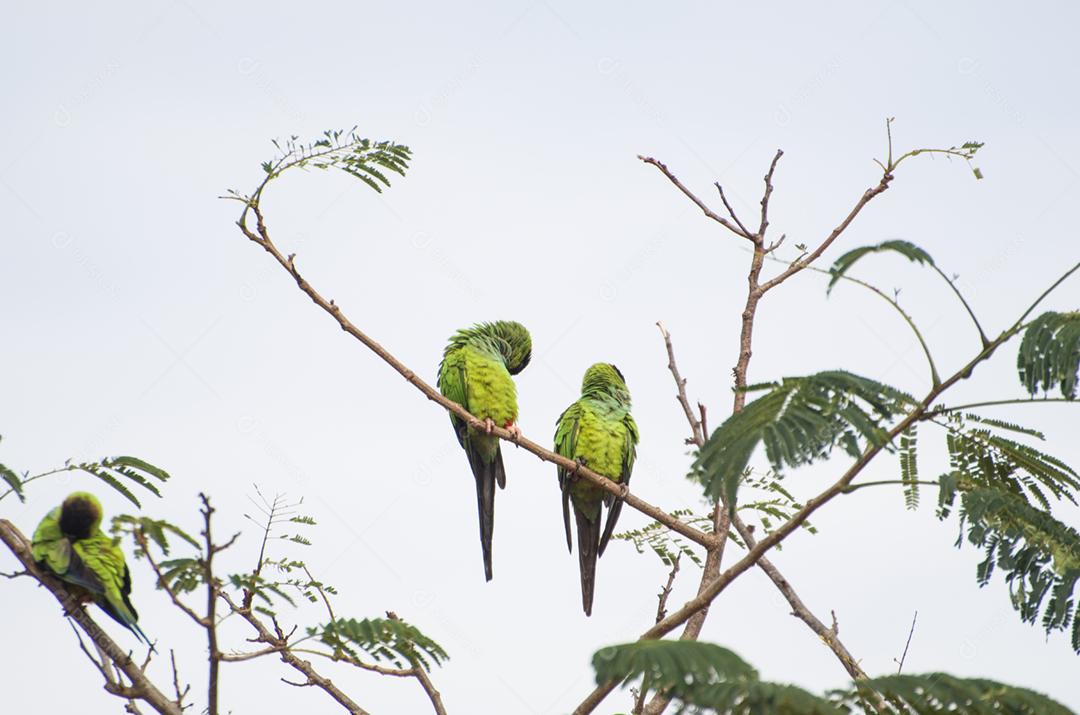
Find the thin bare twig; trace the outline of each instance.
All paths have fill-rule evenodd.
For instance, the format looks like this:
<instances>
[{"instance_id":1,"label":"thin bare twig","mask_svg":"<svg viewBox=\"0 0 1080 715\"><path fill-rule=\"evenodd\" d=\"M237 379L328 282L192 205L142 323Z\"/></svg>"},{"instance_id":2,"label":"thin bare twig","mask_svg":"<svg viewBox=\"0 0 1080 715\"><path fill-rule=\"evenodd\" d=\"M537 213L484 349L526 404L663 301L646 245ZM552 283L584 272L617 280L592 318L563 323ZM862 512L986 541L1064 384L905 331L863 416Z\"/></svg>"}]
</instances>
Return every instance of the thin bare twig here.
<instances>
[{"instance_id":1,"label":"thin bare twig","mask_svg":"<svg viewBox=\"0 0 1080 715\"><path fill-rule=\"evenodd\" d=\"M773 189L772 179L778 162L783 155L783 151L778 149L771 163L768 171L764 178L765 186L763 197L761 201L761 221L756 236L759 242L764 239L769 224L768 219L768 208Z\"/></svg>"},{"instance_id":2,"label":"thin bare twig","mask_svg":"<svg viewBox=\"0 0 1080 715\"><path fill-rule=\"evenodd\" d=\"M972 308L956 285L954 279L945 274L935 263L931 262L930 267L939 274L942 279L948 284L950 288L959 300L978 331L981 342L984 346L988 344L989 340L984 331Z\"/></svg>"},{"instance_id":3,"label":"thin bare twig","mask_svg":"<svg viewBox=\"0 0 1080 715\"><path fill-rule=\"evenodd\" d=\"M899 660L894 659L894 662L898 663L897 675L901 673L909 649L916 624L917 618L917 609L914 614L903 652Z\"/></svg>"},{"instance_id":4,"label":"thin bare twig","mask_svg":"<svg viewBox=\"0 0 1080 715\"><path fill-rule=\"evenodd\" d=\"M319 593L326 608L331 623L336 623L337 620L327 594L320 583L315 580L309 570L305 563L301 565L308 578L310 584L314 585Z\"/></svg>"},{"instance_id":5,"label":"thin bare twig","mask_svg":"<svg viewBox=\"0 0 1080 715\"><path fill-rule=\"evenodd\" d=\"M731 205L728 201L721 184L718 182L714 182L724 205L732 219L742 231L744 235L748 236L752 235L751 233L740 220Z\"/></svg>"},{"instance_id":6,"label":"thin bare twig","mask_svg":"<svg viewBox=\"0 0 1080 715\"><path fill-rule=\"evenodd\" d=\"M183 705L183 699L187 696L192 686L188 684L181 689L179 675L175 657L175 651L170 648L170 653L171 667L173 675L173 684L176 697L175 703L183 710L191 705Z\"/></svg>"},{"instance_id":7,"label":"thin bare twig","mask_svg":"<svg viewBox=\"0 0 1080 715\"><path fill-rule=\"evenodd\" d=\"M704 442L706 432L703 424L705 413L704 405L698 404L702 419L698 419L694 414L686 394L686 379L681 376L676 363L670 334L661 322L657 321L657 325L664 340L669 362L668 367L674 378L678 389L677 398L683 410L691 429L691 436L684 441L688 445L695 444L700 447Z\"/></svg>"},{"instance_id":8,"label":"thin bare twig","mask_svg":"<svg viewBox=\"0 0 1080 715\"><path fill-rule=\"evenodd\" d=\"M658 595L658 605L657 609L656 622L660 622L667 615L667 604L668 598L672 590L674 581L680 567L680 562L681 554L676 554L672 564L672 567L665 584Z\"/></svg>"},{"instance_id":9,"label":"thin bare twig","mask_svg":"<svg viewBox=\"0 0 1080 715\"><path fill-rule=\"evenodd\" d=\"M684 185L670 171L665 164L651 157L639 155L638 159L659 169L668 179L674 185L696 205L700 208L707 217L717 222L737 235L748 240L753 240L753 235L740 226L733 224L713 211L700 199Z\"/></svg>"},{"instance_id":10,"label":"thin bare twig","mask_svg":"<svg viewBox=\"0 0 1080 715\"><path fill-rule=\"evenodd\" d=\"M251 660L268 655L276 654L282 650L282 647L276 646L269 646L265 648L257 651L248 652L226 653L222 653L219 660L223 662L242 662Z\"/></svg>"}]
</instances>

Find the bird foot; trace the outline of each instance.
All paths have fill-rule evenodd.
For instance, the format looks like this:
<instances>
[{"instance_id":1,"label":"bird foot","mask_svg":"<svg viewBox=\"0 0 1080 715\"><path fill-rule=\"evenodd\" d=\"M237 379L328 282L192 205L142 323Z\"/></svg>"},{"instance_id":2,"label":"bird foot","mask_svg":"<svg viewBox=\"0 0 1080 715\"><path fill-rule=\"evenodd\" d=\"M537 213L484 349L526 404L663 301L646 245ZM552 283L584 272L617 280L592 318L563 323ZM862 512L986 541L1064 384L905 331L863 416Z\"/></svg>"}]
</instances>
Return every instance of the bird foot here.
<instances>
[{"instance_id":1,"label":"bird foot","mask_svg":"<svg viewBox=\"0 0 1080 715\"><path fill-rule=\"evenodd\" d=\"M484 424L484 429L485 433L490 435L495 427L494 421L490 418L485 418L483 422Z\"/></svg>"},{"instance_id":2,"label":"bird foot","mask_svg":"<svg viewBox=\"0 0 1080 715\"><path fill-rule=\"evenodd\" d=\"M505 428L511 435L512 440L516 442L520 440L522 436L522 431L516 424L512 423L508 423Z\"/></svg>"},{"instance_id":3,"label":"bird foot","mask_svg":"<svg viewBox=\"0 0 1080 715\"><path fill-rule=\"evenodd\" d=\"M624 499L630 494L629 489L627 484L623 483L624 484L619 484L619 498Z\"/></svg>"}]
</instances>

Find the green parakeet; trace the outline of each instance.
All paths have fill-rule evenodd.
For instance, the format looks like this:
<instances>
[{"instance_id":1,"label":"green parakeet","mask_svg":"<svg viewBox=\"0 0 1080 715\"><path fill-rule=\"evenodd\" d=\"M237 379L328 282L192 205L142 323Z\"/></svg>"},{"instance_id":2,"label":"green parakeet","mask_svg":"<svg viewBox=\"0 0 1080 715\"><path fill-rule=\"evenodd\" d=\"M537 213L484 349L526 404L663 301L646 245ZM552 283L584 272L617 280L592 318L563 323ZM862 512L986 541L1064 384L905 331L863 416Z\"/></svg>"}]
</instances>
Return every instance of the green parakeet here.
<instances>
[{"instance_id":1,"label":"green parakeet","mask_svg":"<svg viewBox=\"0 0 1080 715\"><path fill-rule=\"evenodd\" d=\"M466 453L475 479L483 557L486 580L492 580L492 541L495 486L505 487L505 475L500 448L500 440L489 432L496 425L520 433L515 424L518 414L515 384L511 376L520 373L529 363L531 356L531 336L520 323L509 321L495 321L460 330L450 339L439 368L438 381L440 392L486 423L487 431L476 431L455 415L449 415L458 440Z\"/></svg>"},{"instance_id":2,"label":"green parakeet","mask_svg":"<svg viewBox=\"0 0 1080 715\"><path fill-rule=\"evenodd\" d=\"M597 363L588 368L583 379L581 397L567 408L558 419L555 436L555 451L563 456L576 461L603 476L625 485L629 482L636 455L636 446L639 436L637 427L630 413L631 397L622 374L613 364ZM604 552L620 514L622 501L587 480L574 478L572 471L559 466L558 474L562 495L563 517L568 548L573 551L569 511L571 501L577 526L580 576L584 613L591 616L597 558ZM608 504L608 513L602 536L600 532L602 504Z\"/></svg>"},{"instance_id":3,"label":"green parakeet","mask_svg":"<svg viewBox=\"0 0 1080 715\"><path fill-rule=\"evenodd\" d=\"M87 492L74 492L44 517L35 530L32 542L32 556L38 564L48 569L74 588L68 589L82 601L93 600L112 618L130 630L143 641L149 644L149 640L137 624L138 616L130 601L131 579L123 552L100 528L103 517L101 504L95 496Z\"/></svg>"}]
</instances>

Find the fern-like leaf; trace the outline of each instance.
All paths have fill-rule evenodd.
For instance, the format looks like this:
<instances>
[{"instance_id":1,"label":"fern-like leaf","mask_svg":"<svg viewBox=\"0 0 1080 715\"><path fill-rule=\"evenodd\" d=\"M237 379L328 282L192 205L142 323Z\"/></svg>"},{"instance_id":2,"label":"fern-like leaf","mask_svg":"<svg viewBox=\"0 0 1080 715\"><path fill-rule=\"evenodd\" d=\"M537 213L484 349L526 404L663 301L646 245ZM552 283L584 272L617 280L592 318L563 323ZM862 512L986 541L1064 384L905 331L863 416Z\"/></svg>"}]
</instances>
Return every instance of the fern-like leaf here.
<instances>
[{"instance_id":1,"label":"fern-like leaf","mask_svg":"<svg viewBox=\"0 0 1080 715\"><path fill-rule=\"evenodd\" d=\"M651 550L665 566L671 567L676 559L684 556L700 568L703 563L693 544L689 544L675 532L659 522L654 521L641 528L613 534L612 539L630 542L639 554ZM673 516L694 527L709 533L712 529L712 521L706 517L694 515L691 509L679 509L672 512Z\"/></svg>"},{"instance_id":2,"label":"fern-like leaf","mask_svg":"<svg viewBox=\"0 0 1080 715\"><path fill-rule=\"evenodd\" d=\"M826 290L830 292L836 283L844 276L854 263L864 256L873 253L888 251L896 252L915 263L934 265L934 261L924 250L912 243L901 240L889 240L879 244L855 248L836 259L829 270L831 276Z\"/></svg>"},{"instance_id":3,"label":"fern-like leaf","mask_svg":"<svg viewBox=\"0 0 1080 715\"><path fill-rule=\"evenodd\" d=\"M1015 715L1072 715L1072 711L1046 696L1024 688L1018 688L987 679L964 679L940 672L915 675L893 675L854 682L853 690L844 700L856 706L855 696L868 697L876 693L894 706L896 712L918 715L937 715L941 713L960 715L979 715L997 713L1009 713Z\"/></svg>"},{"instance_id":4,"label":"fern-like leaf","mask_svg":"<svg viewBox=\"0 0 1080 715\"><path fill-rule=\"evenodd\" d=\"M916 403L911 396L887 385L844 371L827 371L804 377L785 378L781 383L770 383L748 387L748 391L768 391L728 419L715 430L697 456L690 477L701 482L708 497L724 495L730 507L734 508L736 493L751 456L759 443L764 443L768 458L774 471L780 473L784 467L799 467L825 457L838 443L851 456L858 457L861 452L860 437L866 444L883 445L888 437L884 424Z\"/></svg>"},{"instance_id":5,"label":"fern-like leaf","mask_svg":"<svg viewBox=\"0 0 1080 715\"><path fill-rule=\"evenodd\" d=\"M899 457L901 472L901 479L903 484L906 508L913 510L918 508L919 502L919 494L917 454L917 426L913 424L900 435Z\"/></svg>"},{"instance_id":6,"label":"fern-like leaf","mask_svg":"<svg viewBox=\"0 0 1080 715\"><path fill-rule=\"evenodd\" d=\"M597 684L620 682L624 685L640 677L643 689L663 692L676 701L680 713L703 713L733 715L830 715L879 712L874 703L883 702L888 712L909 715L990 715L996 713L1019 715L1070 715L1068 709L1044 695L990 680L958 678L944 673L888 676L857 681L820 697L796 686L762 681L755 669L730 650L717 645L692 641L638 641L602 649L592 657Z\"/></svg>"},{"instance_id":7,"label":"fern-like leaf","mask_svg":"<svg viewBox=\"0 0 1080 715\"><path fill-rule=\"evenodd\" d=\"M774 713L778 715L838 715L843 712L827 700L795 686L760 681L756 670L732 651L715 644L690 641L659 640L638 642L601 649L592 658L598 684L613 681L627 682L641 676L643 689L663 692L681 702L680 712L756 715L760 713Z\"/></svg>"},{"instance_id":8,"label":"fern-like leaf","mask_svg":"<svg viewBox=\"0 0 1080 715\"><path fill-rule=\"evenodd\" d=\"M362 620L340 618L310 632L337 652L342 652L354 658L359 658L359 652L364 652L377 661L387 660L397 667L421 667L426 671L431 672L431 662L440 665L449 658L444 649L414 626L392 615L388 618L366 618Z\"/></svg>"},{"instance_id":9,"label":"fern-like leaf","mask_svg":"<svg viewBox=\"0 0 1080 715\"><path fill-rule=\"evenodd\" d=\"M339 170L361 180L380 194L384 187L391 184L382 168L403 176L411 158L410 148L388 141L375 142L358 135L354 126L351 130L329 130L324 132L322 137L306 143L298 142L298 137L272 142L280 154L272 160L261 163L266 176L251 197L237 196L240 200L250 203L257 203L265 186L286 171L294 168L330 170Z\"/></svg>"},{"instance_id":10,"label":"fern-like leaf","mask_svg":"<svg viewBox=\"0 0 1080 715\"><path fill-rule=\"evenodd\" d=\"M5 494L12 492L18 497L21 503L26 501L23 489L22 481L16 473L5 465L0 464L0 477L10 488L10 492L5 492Z\"/></svg>"},{"instance_id":11,"label":"fern-like leaf","mask_svg":"<svg viewBox=\"0 0 1080 715\"><path fill-rule=\"evenodd\" d=\"M1065 499L1076 504L1075 492L1080 488L1080 475L1061 460L1033 448L993 433L988 429L967 427L963 417L954 416L947 437L951 468L950 477L941 481L940 517L947 514L957 489L969 489L977 487L1005 488L1027 500L1035 500L1045 509L1050 509L1044 489L1057 499Z\"/></svg>"},{"instance_id":12,"label":"fern-like leaf","mask_svg":"<svg viewBox=\"0 0 1080 715\"><path fill-rule=\"evenodd\" d=\"M597 683L631 680L640 676L644 678L645 686L651 689L663 689L676 688L691 682L702 684L720 681L746 682L757 680L757 671L731 650L715 644L692 641L645 640L633 643L603 648L594 654L592 661Z\"/></svg>"},{"instance_id":13,"label":"fern-like leaf","mask_svg":"<svg viewBox=\"0 0 1080 715\"><path fill-rule=\"evenodd\" d=\"M141 508L141 503L123 480L130 481L160 497L160 491L153 480L164 481L169 480L169 474L164 470L140 459L127 456L105 458L98 462L86 462L77 464L74 468L93 475L111 487L137 506Z\"/></svg>"},{"instance_id":14,"label":"fern-like leaf","mask_svg":"<svg viewBox=\"0 0 1080 715\"><path fill-rule=\"evenodd\" d=\"M111 533L117 536L139 532L143 534L159 548L164 555L168 555L170 551L169 534L176 536L195 548L199 549L201 544L180 527L164 520L155 519L148 517L122 514L113 517L111 524ZM136 556L141 555L141 549L137 549Z\"/></svg>"},{"instance_id":15,"label":"fern-like leaf","mask_svg":"<svg viewBox=\"0 0 1080 715\"><path fill-rule=\"evenodd\" d=\"M1040 440L1044 440L1045 436L1041 431L998 419L989 418L971 413L964 413L962 416L963 420L971 422L976 422L984 425L1017 433L1035 437Z\"/></svg>"},{"instance_id":16,"label":"fern-like leaf","mask_svg":"<svg viewBox=\"0 0 1080 715\"><path fill-rule=\"evenodd\" d=\"M186 557L182 558L164 560L159 565L162 571L162 578L176 593L190 593L204 584L205 574L201 560Z\"/></svg>"},{"instance_id":17,"label":"fern-like leaf","mask_svg":"<svg viewBox=\"0 0 1080 715\"><path fill-rule=\"evenodd\" d=\"M1050 514L1027 503L1021 495L1002 489L982 487L962 493L961 529L966 528L968 542L984 549L984 559L977 569L977 577L981 585L989 581L996 569L1002 570L1010 589L1012 603L1025 622L1035 623L1042 613L1041 623L1045 631L1066 630L1072 625L1071 637L1073 650L1080 654L1080 631L1074 625L1080 610L1074 608L1074 589L1080 577L1080 533L1057 520Z\"/></svg>"},{"instance_id":18,"label":"fern-like leaf","mask_svg":"<svg viewBox=\"0 0 1080 715\"><path fill-rule=\"evenodd\" d=\"M1020 381L1029 394L1034 396L1041 392L1048 393L1058 385L1064 398L1071 400L1076 398L1078 378L1080 370L1080 312L1046 312L1039 316L1026 328L1018 354L1017 367Z\"/></svg>"}]
</instances>

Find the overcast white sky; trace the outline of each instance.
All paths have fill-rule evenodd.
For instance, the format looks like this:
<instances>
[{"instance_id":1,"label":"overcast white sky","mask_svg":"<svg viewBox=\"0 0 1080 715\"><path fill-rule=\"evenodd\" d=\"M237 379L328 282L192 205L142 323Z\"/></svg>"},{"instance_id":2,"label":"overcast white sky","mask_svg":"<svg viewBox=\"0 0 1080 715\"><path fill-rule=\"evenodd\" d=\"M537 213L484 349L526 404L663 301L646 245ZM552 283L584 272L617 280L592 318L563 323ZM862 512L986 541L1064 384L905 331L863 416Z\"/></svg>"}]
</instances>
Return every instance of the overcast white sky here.
<instances>
[{"instance_id":1,"label":"overcast white sky","mask_svg":"<svg viewBox=\"0 0 1080 715\"><path fill-rule=\"evenodd\" d=\"M308 3L150 2L122 4L22 3L5 7L0 39L4 150L0 160L2 363L0 462L29 471L119 453L137 454L173 472L163 500L146 500L146 510L196 529L197 492L210 491L219 510L218 533L246 530L224 565L248 569L259 544L245 519L254 485L300 498L319 523L304 554L318 576L339 587L338 613L359 618L392 609L442 643L453 659L433 676L451 712L567 713L590 688L589 657L599 646L631 639L651 623L665 567L620 542L600 561L594 617L581 614L576 559L565 552L554 469L524 452L507 450L508 487L497 499L494 582L483 583L471 476L443 412L333 325L233 226L238 206L215 197L256 184L272 138L358 124L363 134L405 142L416 151L412 170L382 197L342 175L296 173L269 189L263 205L277 242L356 323L430 381L450 333L474 321L512 317L532 329L536 357L518 380L524 434L545 442L589 363L615 361L628 378L642 435L634 491L667 509L700 505L697 489L686 481L685 428L654 321L670 327L691 392L718 421L727 410L748 257L741 244L706 219L636 154L656 155L712 202L711 181L722 181L739 210L752 216L768 161L781 146L771 230L793 243L820 241L876 179L889 115L898 149L987 141L979 182L963 163L923 158L908 163L831 252L895 237L917 242L955 273L990 332L1008 325L1078 255L1074 211L1079 192L1077 8L1062 1L1027 8L971 2L709 3ZM932 491L918 512L904 511L902 495L886 488L842 498L814 519L819 535L796 534L774 558L819 617L836 610L843 640L871 674L894 672L915 609L920 614L905 669L992 677L1042 690L1080 708L1068 639L1019 622L1000 578L981 590L975 583L976 550L953 548L957 524L934 519ZM918 392L928 377L917 346L888 307L846 285L826 300L822 279L807 273L769 296L760 308L751 380L842 367ZM5 710L117 712L48 595L24 582L4 583L3 656ZM770 677L822 690L845 682L845 672L758 571L750 571L717 601L703 635L732 648ZM975 353L976 336L943 285L901 260L875 256L857 274L901 293L947 372ZM222 698L234 712L336 712L325 695L279 684L284 665L268 660L225 667ZM138 564L134 596L145 630L178 650L183 676L204 696L203 645ZM328 667L335 681L374 713L425 712L426 700L414 684ZM1045 405L993 412L1046 430L1049 452L1080 465L1075 406ZM1019 396L1013 345L954 392L957 402ZM41 515L84 479L36 483L25 506L5 499L0 514L30 533ZM806 498L845 467L842 460L792 476L787 485ZM922 473L930 479L945 468L940 436L925 432ZM700 572L685 563L672 604L692 595ZM1077 308L1080 286L1074 279L1046 307ZM899 474L894 458L882 457L865 476L884 480ZM630 695L621 692L602 711L627 710ZM248 634L238 623L225 631L238 648ZM100 488L110 514L128 505ZM641 526L646 519L627 508L621 526Z\"/></svg>"}]
</instances>

